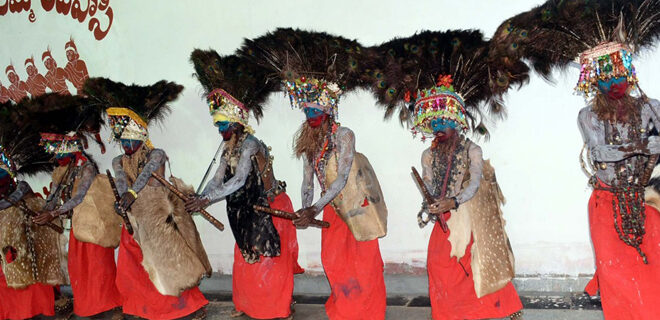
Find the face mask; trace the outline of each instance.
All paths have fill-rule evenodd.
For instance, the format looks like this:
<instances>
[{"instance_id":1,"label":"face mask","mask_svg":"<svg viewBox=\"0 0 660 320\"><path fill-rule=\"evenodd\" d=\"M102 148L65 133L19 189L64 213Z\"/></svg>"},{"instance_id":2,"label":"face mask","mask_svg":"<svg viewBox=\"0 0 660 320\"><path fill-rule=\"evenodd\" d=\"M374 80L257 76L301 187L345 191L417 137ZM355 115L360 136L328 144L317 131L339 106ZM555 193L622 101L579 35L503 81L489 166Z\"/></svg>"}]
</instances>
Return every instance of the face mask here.
<instances>
[{"instance_id":1,"label":"face mask","mask_svg":"<svg viewBox=\"0 0 660 320\"><path fill-rule=\"evenodd\" d=\"M126 155L131 155L133 154L141 148L143 144L143 141L137 140L126 139L122 139L120 140L121 144L122 148L123 148Z\"/></svg>"},{"instance_id":2,"label":"face mask","mask_svg":"<svg viewBox=\"0 0 660 320\"><path fill-rule=\"evenodd\" d=\"M64 153L62 154L56 154L55 157L57 163L61 166L65 166L69 164L73 159L75 155L76 154L70 153Z\"/></svg>"},{"instance_id":3,"label":"face mask","mask_svg":"<svg viewBox=\"0 0 660 320\"><path fill-rule=\"evenodd\" d=\"M312 127L315 128L320 126L327 117L327 116L328 115L318 108L307 107L303 109L303 110L306 116L308 124Z\"/></svg>"},{"instance_id":4,"label":"face mask","mask_svg":"<svg viewBox=\"0 0 660 320\"><path fill-rule=\"evenodd\" d=\"M431 121L431 126L434 134L438 134L437 133L446 131L448 129L456 129L457 125L455 121L438 118Z\"/></svg>"},{"instance_id":5,"label":"face mask","mask_svg":"<svg viewBox=\"0 0 660 320\"><path fill-rule=\"evenodd\" d=\"M611 99L619 99L625 96L628 88L628 83L626 77L617 77L607 80L598 80L598 87L600 91L604 94L608 95Z\"/></svg>"},{"instance_id":6,"label":"face mask","mask_svg":"<svg viewBox=\"0 0 660 320\"><path fill-rule=\"evenodd\" d=\"M233 122L225 121L220 121L215 124L218 128L219 132L223 138L224 141L229 141L233 135L235 127Z\"/></svg>"}]
</instances>

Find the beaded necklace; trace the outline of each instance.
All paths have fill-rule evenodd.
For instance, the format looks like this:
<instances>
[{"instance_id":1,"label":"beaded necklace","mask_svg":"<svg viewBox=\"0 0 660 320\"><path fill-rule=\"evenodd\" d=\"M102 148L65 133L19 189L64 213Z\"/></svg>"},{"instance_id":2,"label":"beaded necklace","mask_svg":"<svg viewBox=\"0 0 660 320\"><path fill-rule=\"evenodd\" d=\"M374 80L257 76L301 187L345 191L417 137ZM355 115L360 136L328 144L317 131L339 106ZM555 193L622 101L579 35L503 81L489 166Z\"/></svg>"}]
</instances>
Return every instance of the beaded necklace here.
<instances>
[{"instance_id":1,"label":"beaded necklace","mask_svg":"<svg viewBox=\"0 0 660 320\"><path fill-rule=\"evenodd\" d=\"M339 124L335 122L332 125L331 129L328 133L324 142L324 144L319 153L318 157L314 161L314 169L316 173L319 183L323 192L327 191L326 190L325 179L326 179L325 174L326 165L332 153L328 151L333 151L335 147L336 135L337 129L338 131ZM338 157L337 153L335 151L335 157Z\"/></svg>"}]
</instances>

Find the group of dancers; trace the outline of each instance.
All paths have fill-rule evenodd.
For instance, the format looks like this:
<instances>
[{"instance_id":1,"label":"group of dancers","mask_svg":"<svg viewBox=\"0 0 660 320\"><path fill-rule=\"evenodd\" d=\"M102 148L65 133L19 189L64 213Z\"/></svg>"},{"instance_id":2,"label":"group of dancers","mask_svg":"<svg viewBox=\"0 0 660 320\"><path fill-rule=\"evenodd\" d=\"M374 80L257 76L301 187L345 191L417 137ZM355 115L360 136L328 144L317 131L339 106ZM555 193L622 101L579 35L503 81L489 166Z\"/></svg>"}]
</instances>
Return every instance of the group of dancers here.
<instances>
[{"instance_id":1,"label":"group of dancers","mask_svg":"<svg viewBox=\"0 0 660 320\"><path fill-rule=\"evenodd\" d=\"M396 111L415 136L432 143L421 155L421 174L412 170L424 199L418 216L419 226L434 224L428 248L427 266L433 319L522 318L522 303L513 285L514 260L501 209L504 198L492 166L469 136L488 136L487 122L504 113L503 94L527 83L531 69L549 78L554 70L580 61L580 77L575 92L584 95L588 104L577 115L586 150L583 165L594 191L589 203L590 230L596 259L596 273L585 291L601 297L605 319L653 319L660 294L655 285L660 278L660 215L653 205L660 203L652 173L660 153L660 102L647 97L639 87L632 54L653 45L660 32L660 0L550 1L504 21L489 41L476 30L426 31L371 47L328 33L282 28L245 42L234 54L222 56L215 51L195 49L189 58L204 92L210 116L224 143L218 167L203 190L195 190L171 174L165 180L168 154L150 143L149 126L165 118L184 87L164 80L147 86L128 85L105 78L89 78L77 96L49 93L0 105L0 242L2 270L0 274L0 319L21 319L54 315L61 285L71 284L74 314L84 317L137 317L149 319L205 318L208 301L198 287L202 278L212 276L212 268L191 214L200 213L221 231L225 227L204 209L225 199L229 226L236 240L232 278L233 317L245 315L257 319L292 319L294 274L305 272L298 263L297 233L310 226L322 228L321 259L332 292L325 305L329 319L385 319L387 298L378 239L387 236L387 208L377 176L365 155L356 151L355 132L338 122L341 94L358 89L370 90L389 117ZM286 91L293 106L306 116L294 139L293 153L303 161L302 208L296 211L287 194L287 183L276 178L270 149L256 134L249 121L263 117L263 105L271 92ZM100 132L105 125L124 153L113 158L111 170L102 172L86 148L94 140L106 152ZM52 183L39 194L23 179L36 173L52 173ZM63 219L71 219L68 241L63 235ZM314 200L315 178L322 191Z\"/></svg>"}]
</instances>

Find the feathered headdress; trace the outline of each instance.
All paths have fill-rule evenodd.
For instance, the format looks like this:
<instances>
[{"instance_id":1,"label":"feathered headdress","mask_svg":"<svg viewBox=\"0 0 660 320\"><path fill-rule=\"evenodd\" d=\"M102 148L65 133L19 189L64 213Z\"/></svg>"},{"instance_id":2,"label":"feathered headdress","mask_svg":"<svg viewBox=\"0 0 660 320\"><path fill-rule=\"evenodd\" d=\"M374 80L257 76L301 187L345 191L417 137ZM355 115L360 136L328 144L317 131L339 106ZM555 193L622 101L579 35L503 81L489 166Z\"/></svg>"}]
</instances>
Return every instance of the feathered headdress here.
<instances>
[{"instance_id":1,"label":"feathered headdress","mask_svg":"<svg viewBox=\"0 0 660 320\"><path fill-rule=\"evenodd\" d=\"M123 139L128 139L144 141L149 147L148 130L148 124L155 121L162 121L171 110L169 103L176 99L183 89L181 85L163 80L149 86L127 85L104 78L89 78L82 89L92 102L103 107L109 118L113 136L116 140Z\"/></svg>"},{"instance_id":2,"label":"feathered headdress","mask_svg":"<svg viewBox=\"0 0 660 320\"><path fill-rule=\"evenodd\" d=\"M371 83L371 89L380 104L386 106L386 117L390 117L396 109L400 108L399 116L402 122L413 121L413 132L430 133L427 121L436 117L451 118L459 123L465 130L469 127L483 134L488 133L483 123L479 123L485 114L479 107L486 101L491 106L490 113L497 115L504 112L500 97L510 86L524 83L528 78L526 66L514 65L522 71L507 71L502 73L509 74L515 73L504 85L494 84L499 69L490 65L488 58L488 43L480 32L475 30L450 30L445 32L433 31L425 31L406 38L398 38L369 49L367 76Z\"/></svg>"},{"instance_id":3,"label":"feathered headdress","mask_svg":"<svg viewBox=\"0 0 660 320\"><path fill-rule=\"evenodd\" d=\"M307 103L313 103L322 107L326 113L336 116L338 103L342 93L362 85L360 66L363 59L364 49L357 41L321 32L313 32L287 28L280 28L275 31L254 39L246 39L243 46L239 50L239 54L269 71L269 75L264 81L281 81L290 97L292 105L301 108Z\"/></svg>"},{"instance_id":4,"label":"feathered headdress","mask_svg":"<svg viewBox=\"0 0 660 320\"><path fill-rule=\"evenodd\" d=\"M577 0L573 1L551 0L531 10L517 15L504 22L497 30L491 42L490 57L504 64L526 59L539 74L548 78L554 68L563 68L578 58L581 65L581 76L576 90L589 97L598 79L625 76L633 86L637 81L631 58L632 53L653 45L660 35L660 0Z\"/></svg>"},{"instance_id":5,"label":"feathered headdress","mask_svg":"<svg viewBox=\"0 0 660 320\"><path fill-rule=\"evenodd\" d=\"M269 71L237 55L221 56L214 50L204 50L196 49L191 54L190 59L196 71L195 76L203 86L206 98L209 105L209 110L214 119L214 123L221 121L239 122L249 131L252 131L248 124L251 111L257 120L262 116L263 104L270 93L278 90L280 84L275 81L265 81Z\"/></svg>"},{"instance_id":6,"label":"feathered headdress","mask_svg":"<svg viewBox=\"0 0 660 320\"><path fill-rule=\"evenodd\" d=\"M9 172L12 177L19 175L32 175L43 172L49 172L53 170L53 165L50 161L51 155L47 154L39 144L40 138L38 126L30 115L25 109L25 103L30 100L26 99L18 104L13 104L9 102L0 104L0 168Z\"/></svg>"}]
</instances>

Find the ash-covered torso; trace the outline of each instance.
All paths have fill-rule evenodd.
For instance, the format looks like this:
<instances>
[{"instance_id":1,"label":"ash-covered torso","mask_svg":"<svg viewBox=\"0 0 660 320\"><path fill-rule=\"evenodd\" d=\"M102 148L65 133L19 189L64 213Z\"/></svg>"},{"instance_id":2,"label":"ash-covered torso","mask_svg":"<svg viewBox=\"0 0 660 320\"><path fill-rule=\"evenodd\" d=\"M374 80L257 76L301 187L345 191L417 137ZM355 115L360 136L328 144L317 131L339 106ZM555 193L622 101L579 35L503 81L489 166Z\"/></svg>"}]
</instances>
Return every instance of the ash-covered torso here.
<instances>
[{"instance_id":1,"label":"ash-covered torso","mask_svg":"<svg viewBox=\"0 0 660 320\"><path fill-rule=\"evenodd\" d=\"M649 157L635 150L635 146L646 141L652 128L660 129L658 118L660 103L656 100L651 100L647 103L637 100L641 107L640 118L632 119L626 123L617 122L599 119L591 106L584 107L579 114L579 124L590 158L596 177L609 186L616 188L634 186L643 188L640 179L646 169ZM650 149L644 152L649 153Z\"/></svg>"},{"instance_id":2,"label":"ash-covered torso","mask_svg":"<svg viewBox=\"0 0 660 320\"><path fill-rule=\"evenodd\" d=\"M615 229L620 239L628 245L634 247L646 263L646 257L640 248L645 232L645 220L644 189L649 179L655 163L649 161L650 155L660 153L655 144L647 144L649 140L649 134L653 128L660 129L658 118L660 103L656 100L645 101L637 98L635 102L640 109L639 116L630 118L625 122L620 122L600 119L590 105L584 108L579 113L579 124L594 173L590 181L595 189L603 189L612 193L616 199L612 204L612 209ZM598 180L602 181L606 186L601 185Z\"/></svg>"},{"instance_id":3,"label":"ash-covered torso","mask_svg":"<svg viewBox=\"0 0 660 320\"><path fill-rule=\"evenodd\" d=\"M340 194L346 185L355 154L355 141L354 134L349 128L339 126L333 131L328 132L322 148L316 154L315 159L305 159L302 195L303 206L306 207L312 206L314 191L314 185L313 178L315 174L318 179L322 190L320 199L313 206L317 212L321 211L324 207ZM337 159L337 178L328 187L326 180L326 168L331 156Z\"/></svg>"},{"instance_id":4,"label":"ash-covered torso","mask_svg":"<svg viewBox=\"0 0 660 320\"><path fill-rule=\"evenodd\" d=\"M423 179L429 190L435 197L444 197L448 198L455 197L459 204L465 203L473 197L479 188L483 163L482 152L480 147L462 136L460 136L454 142L448 141L450 145L442 150L432 147L425 150L422 155L422 159Z\"/></svg>"},{"instance_id":5,"label":"ash-covered torso","mask_svg":"<svg viewBox=\"0 0 660 320\"><path fill-rule=\"evenodd\" d=\"M91 161L88 161L79 166L72 165L64 167L59 167L54 170L52 177L52 184L51 188L52 192L48 197L46 207L52 209L56 208L59 214L63 214L72 210L82 202L94 180L98 172L95 166ZM57 207L60 203L59 209Z\"/></svg>"},{"instance_id":6,"label":"ash-covered torso","mask_svg":"<svg viewBox=\"0 0 660 320\"><path fill-rule=\"evenodd\" d=\"M251 263L258 262L261 256L280 256L280 237L272 222L272 217L268 214L254 209L253 205L268 207L271 200L284 190L285 185L275 179L272 168L272 159L269 148L261 141L252 135L242 134L228 142L223 152L219 166L214 176L202 192L202 196L214 204L226 198L228 219L237 244L246 262Z\"/></svg>"}]
</instances>

